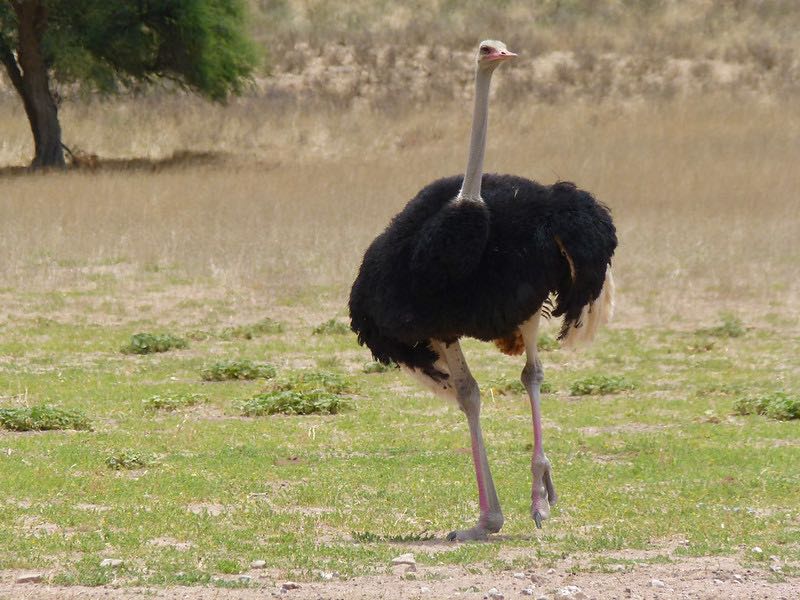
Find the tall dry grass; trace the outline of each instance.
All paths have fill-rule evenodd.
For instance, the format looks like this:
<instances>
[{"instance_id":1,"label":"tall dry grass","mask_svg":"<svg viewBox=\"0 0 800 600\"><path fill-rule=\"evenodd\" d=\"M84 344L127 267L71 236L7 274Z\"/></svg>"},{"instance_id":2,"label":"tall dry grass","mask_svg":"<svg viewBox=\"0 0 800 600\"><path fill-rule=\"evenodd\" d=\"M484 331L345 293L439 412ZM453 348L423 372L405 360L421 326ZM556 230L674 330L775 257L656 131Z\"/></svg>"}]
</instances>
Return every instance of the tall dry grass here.
<instances>
[{"instance_id":1,"label":"tall dry grass","mask_svg":"<svg viewBox=\"0 0 800 600\"><path fill-rule=\"evenodd\" d=\"M113 294L147 295L149 274L168 271L175 280L231 289L256 290L264 302L310 286L326 286L341 305L364 248L421 185L437 177L461 171L465 159L470 106L464 101L451 108L433 108L392 118L368 110L306 114L300 110L266 122L275 146L262 162L236 157L162 170L104 171L0 178L0 274L6 294L96 288L98 272L114 279ZM701 97L683 101L646 102L627 106L572 104L562 107L499 104L493 107L486 168L528 176L546 183L567 178L590 190L612 208L622 240L615 263L621 296L621 323L707 320L720 310L732 310L752 320L771 313L795 324L800 300L798 265L800 254L800 109L795 102L734 102L730 98ZM141 127L153 133L171 118L155 115Z\"/></svg>"}]
</instances>

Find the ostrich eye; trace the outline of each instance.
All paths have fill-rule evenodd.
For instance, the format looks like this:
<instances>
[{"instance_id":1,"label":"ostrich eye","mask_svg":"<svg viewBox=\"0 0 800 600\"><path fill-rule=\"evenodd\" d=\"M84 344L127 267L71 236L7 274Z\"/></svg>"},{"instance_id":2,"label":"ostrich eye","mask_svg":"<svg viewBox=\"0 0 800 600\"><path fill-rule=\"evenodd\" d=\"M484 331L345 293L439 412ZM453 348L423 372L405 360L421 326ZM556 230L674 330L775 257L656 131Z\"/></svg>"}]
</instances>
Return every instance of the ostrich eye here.
<instances>
[{"instance_id":1,"label":"ostrich eye","mask_svg":"<svg viewBox=\"0 0 800 600\"><path fill-rule=\"evenodd\" d=\"M482 54L486 54L490 53L491 49L487 46L482 46L480 49L480 53Z\"/></svg>"}]
</instances>

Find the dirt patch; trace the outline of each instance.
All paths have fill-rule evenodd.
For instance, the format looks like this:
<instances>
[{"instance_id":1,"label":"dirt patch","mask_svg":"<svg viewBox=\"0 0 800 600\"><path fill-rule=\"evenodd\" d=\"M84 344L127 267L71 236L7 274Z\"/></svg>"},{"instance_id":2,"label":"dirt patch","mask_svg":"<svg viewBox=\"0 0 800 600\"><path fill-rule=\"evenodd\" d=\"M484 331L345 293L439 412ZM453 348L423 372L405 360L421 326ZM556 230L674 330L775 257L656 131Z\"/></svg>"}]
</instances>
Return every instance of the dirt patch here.
<instances>
[{"instance_id":1,"label":"dirt patch","mask_svg":"<svg viewBox=\"0 0 800 600\"><path fill-rule=\"evenodd\" d=\"M537 568L522 572L476 572L475 568L418 566L415 574L383 574L350 579L300 583L300 588L281 592L282 581L270 574L256 576L252 588L229 590L212 587L123 588L103 587L60 587L32 584L14 584L16 573L0 574L0 598L57 600L115 598L121 599L158 598L183 598L189 600L252 600L275 596L295 600L371 599L457 598L480 599L486 597L489 590L494 587L507 598L533 597L558 598L559 591L571 585L579 588L585 598L603 600L636 598L650 600L682 597L702 600L715 598L743 598L796 599L797 581L792 579L782 581L768 570L744 568L735 557L705 558L686 558L667 564L649 564L611 565L613 572L594 572L576 571L575 560L565 561L549 569ZM523 596L522 590L532 588L532 596Z\"/></svg>"}]
</instances>

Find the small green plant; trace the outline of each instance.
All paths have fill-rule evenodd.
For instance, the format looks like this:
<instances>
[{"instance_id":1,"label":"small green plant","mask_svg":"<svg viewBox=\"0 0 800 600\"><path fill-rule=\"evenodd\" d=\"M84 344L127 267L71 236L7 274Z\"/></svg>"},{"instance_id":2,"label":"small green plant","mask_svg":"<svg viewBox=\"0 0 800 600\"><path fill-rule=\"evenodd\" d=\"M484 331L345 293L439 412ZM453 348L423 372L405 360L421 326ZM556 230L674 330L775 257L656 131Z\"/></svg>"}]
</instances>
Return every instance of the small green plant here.
<instances>
[{"instance_id":1,"label":"small green plant","mask_svg":"<svg viewBox=\"0 0 800 600\"><path fill-rule=\"evenodd\" d=\"M155 395L143 400L142 402L144 410L153 411L161 410L166 411L174 411L207 402L208 398L205 395L197 393L186 393L182 394L160 395Z\"/></svg>"},{"instance_id":2,"label":"small green plant","mask_svg":"<svg viewBox=\"0 0 800 600\"><path fill-rule=\"evenodd\" d=\"M492 389L493 393L501 395L514 394L519 395L528 394L520 379L514 379L498 378L489 382L488 389ZM543 381L540 388L541 393L553 393L553 386L547 381Z\"/></svg>"},{"instance_id":3,"label":"small green plant","mask_svg":"<svg viewBox=\"0 0 800 600\"><path fill-rule=\"evenodd\" d=\"M0 408L0 427L14 431L78 430L91 430L91 424L89 420L81 411L63 409L47 405L37 405L28 407L22 407Z\"/></svg>"},{"instance_id":4,"label":"small green plant","mask_svg":"<svg viewBox=\"0 0 800 600\"><path fill-rule=\"evenodd\" d=\"M242 572L242 568L240 563L236 560L232 559L220 559L217 563L217 570L224 574L238 574Z\"/></svg>"},{"instance_id":5,"label":"small green plant","mask_svg":"<svg viewBox=\"0 0 800 600\"><path fill-rule=\"evenodd\" d=\"M187 348L188 344L185 339L168 334L139 333L132 336L130 343L121 348L121 352L127 354L145 354L165 352L170 350Z\"/></svg>"},{"instance_id":6,"label":"small green plant","mask_svg":"<svg viewBox=\"0 0 800 600\"><path fill-rule=\"evenodd\" d=\"M393 362L387 365L377 361L370 361L372 362L365 363L362 368L362 372L366 374L382 373L390 371L398 368L398 365Z\"/></svg>"},{"instance_id":7,"label":"small green plant","mask_svg":"<svg viewBox=\"0 0 800 600\"><path fill-rule=\"evenodd\" d=\"M560 346L560 345L557 339L551 335L544 333L539 336L537 342L537 349L540 351L548 351L557 350Z\"/></svg>"},{"instance_id":8,"label":"small green plant","mask_svg":"<svg viewBox=\"0 0 800 600\"><path fill-rule=\"evenodd\" d=\"M586 395L601 395L612 394L627 390L635 389L635 385L630 381L621 376L593 375L574 381L570 387L570 393L575 396Z\"/></svg>"},{"instance_id":9,"label":"small green plant","mask_svg":"<svg viewBox=\"0 0 800 600\"><path fill-rule=\"evenodd\" d=\"M113 470L129 470L140 469L152 466L155 462L155 457L151 454L133 450L122 450L107 456L105 460L106 466Z\"/></svg>"},{"instance_id":10,"label":"small green plant","mask_svg":"<svg viewBox=\"0 0 800 600\"><path fill-rule=\"evenodd\" d=\"M409 543L432 540L436 535L427 531L417 533L390 535L377 534L372 532L366 531L361 532L352 530L351 535L354 540L360 543Z\"/></svg>"},{"instance_id":11,"label":"small green plant","mask_svg":"<svg viewBox=\"0 0 800 600\"><path fill-rule=\"evenodd\" d=\"M742 336L747 332L741 320L732 314L725 313L720 316L721 324L713 328L699 330L695 333L708 335L721 338L734 338Z\"/></svg>"},{"instance_id":12,"label":"small green plant","mask_svg":"<svg viewBox=\"0 0 800 600\"><path fill-rule=\"evenodd\" d=\"M785 420L800 419L800 397L796 396L791 396L785 392L781 391L776 391L762 396L751 396L738 398L734 404L734 411L741 415L749 415L754 414L763 415L778 420Z\"/></svg>"},{"instance_id":13,"label":"small green plant","mask_svg":"<svg viewBox=\"0 0 800 600\"><path fill-rule=\"evenodd\" d=\"M285 330L281 323L270 318L265 318L257 322L249 325L241 325L227 328L222 331L220 335L221 339L231 339L236 338L249 340L259 336L281 333Z\"/></svg>"},{"instance_id":14,"label":"small green plant","mask_svg":"<svg viewBox=\"0 0 800 600\"><path fill-rule=\"evenodd\" d=\"M246 359L236 359L238 360L219 361L202 369L201 374L202 379L206 381L247 380L251 380L260 378L269 379L275 377L276 373L275 367L269 364L263 363L255 363Z\"/></svg>"},{"instance_id":15,"label":"small green plant","mask_svg":"<svg viewBox=\"0 0 800 600\"><path fill-rule=\"evenodd\" d=\"M339 374L323 371L298 371L287 376L281 381L273 382L268 390L255 396L242 404L242 413L246 416L259 416L277 414L302 415L315 414L337 414L350 405L342 395L354 391L352 383Z\"/></svg>"},{"instance_id":16,"label":"small green plant","mask_svg":"<svg viewBox=\"0 0 800 600\"><path fill-rule=\"evenodd\" d=\"M315 327L313 330L313 335L342 335L350 332L350 327L346 324L336 320L337 319L331 319Z\"/></svg>"}]
</instances>

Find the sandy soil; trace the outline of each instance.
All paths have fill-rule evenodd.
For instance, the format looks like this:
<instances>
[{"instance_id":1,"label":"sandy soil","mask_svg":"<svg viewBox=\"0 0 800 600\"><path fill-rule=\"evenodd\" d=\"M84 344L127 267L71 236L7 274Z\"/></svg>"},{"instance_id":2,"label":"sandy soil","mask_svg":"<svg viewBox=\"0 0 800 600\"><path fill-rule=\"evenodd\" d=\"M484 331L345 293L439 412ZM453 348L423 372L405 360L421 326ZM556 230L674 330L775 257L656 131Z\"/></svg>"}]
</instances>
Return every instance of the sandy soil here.
<instances>
[{"instance_id":1,"label":"sandy soil","mask_svg":"<svg viewBox=\"0 0 800 600\"><path fill-rule=\"evenodd\" d=\"M456 598L477 599L489 598L490 590L495 589L507 599L522 598L622 600L683 598L688 599L753 599L794 600L800 597L800 582L791 578L784 579L767 565L762 569L745 568L733 557L704 557L663 564L611 564L609 573L573 573L574 561L568 560L552 569L539 569L515 574L510 572L473 574L460 567L419 567L414 575L404 574L402 566L393 574L361 577L343 581L301 582L298 589L282 590L283 582L268 575L253 577L256 587L232 590L212 587L122 588L110 587L59 587L36 584L17 584L14 579L21 573L6 572L0 576L0 599L29 600L60 600L114 598L130 600L145 598L201 600L251 600L269 597L283 597L293 600ZM523 594L524 588L532 588L532 595Z\"/></svg>"}]
</instances>

